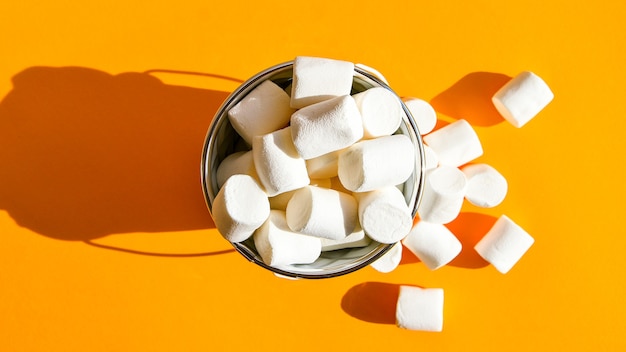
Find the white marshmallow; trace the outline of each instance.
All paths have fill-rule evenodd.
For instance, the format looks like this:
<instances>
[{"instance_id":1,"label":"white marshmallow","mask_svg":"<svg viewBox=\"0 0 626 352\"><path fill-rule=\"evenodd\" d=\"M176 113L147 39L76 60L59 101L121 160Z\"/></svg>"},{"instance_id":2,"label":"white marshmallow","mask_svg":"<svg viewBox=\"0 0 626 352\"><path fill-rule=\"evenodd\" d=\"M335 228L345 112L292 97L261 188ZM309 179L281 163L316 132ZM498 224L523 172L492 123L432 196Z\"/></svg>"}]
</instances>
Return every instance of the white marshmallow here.
<instances>
[{"instance_id":1,"label":"white marshmallow","mask_svg":"<svg viewBox=\"0 0 626 352\"><path fill-rule=\"evenodd\" d=\"M354 99L349 95L344 95L307 106L295 112L291 117L291 130L294 146L303 159L311 159L349 146L363 137L363 127L360 113Z\"/></svg>"},{"instance_id":2,"label":"white marshmallow","mask_svg":"<svg viewBox=\"0 0 626 352\"><path fill-rule=\"evenodd\" d=\"M538 76L532 72L524 71L519 74L508 82L497 91L492 98L492 102L501 115L514 126L520 128L533 118L553 100L554 95L546 83Z\"/></svg>"},{"instance_id":3,"label":"white marshmallow","mask_svg":"<svg viewBox=\"0 0 626 352\"><path fill-rule=\"evenodd\" d=\"M392 135L369 140L363 140L352 145L339 155L338 164L338 175L341 182L348 190L355 192L365 192L388 186L397 185L406 181L413 172L415 163L415 148L409 138L404 135Z\"/></svg>"},{"instance_id":4,"label":"white marshmallow","mask_svg":"<svg viewBox=\"0 0 626 352\"><path fill-rule=\"evenodd\" d=\"M358 63L357 62L354 66L360 68L374 76L384 83L388 85L389 85L388 81L387 80L381 72L371 67L364 64Z\"/></svg>"},{"instance_id":5,"label":"white marshmallow","mask_svg":"<svg viewBox=\"0 0 626 352\"><path fill-rule=\"evenodd\" d=\"M431 132L435 128L437 121L437 116L435 111L433 107L427 102L421 99L410 97L406 97L402 99L405 105L414 119L415 122L421 135L425 135Z\"/></svg>"},{"instance_id":6,"label":"white marshmallow","mask_svg":"<svg viewBox=\"0 0 626 352\"><path fill-rule=\"evenodd\" d=\"M411 212L406 203L405 197L399 189L394 186L387 186L373 191L355 194L358 204L358 214L360 223L366 234L374 240L384 244L396 243L405 237L411 229L413 221Z\"/></svg>"},{"instance_id":7,"label":"white marshmallow","mask_svg":"<svg viewBox=\"0 0 626 352\"><path fill-rule=\"evenodd\" d=\"M399 98L388 89L381 87L374 87L353 95L353 97L360 112L363 125L363 137L367 139L390 135L397 131L402 121L403 113Z\"/></svg>"},{"instance_id":8,"label":"white marshmallow","mask_svg":"<svg viewBox=\"0 0 626 352\"><path fill-rule=\"evenodd\" d=\"M490 208L499 205L504 199L507 193L508 188L508 184L503 175L499 173L496 169L486 164L470 164L463 167L461 170L465 175L467 180L467 188L465 197L470 203L483 208Z\"/></svg>"},{"instance_id":9,"label":"white marshmallow","mask_svg":"<svg viewBox=\"0 0 626 352\"><path fill-rule=\"evenodd\" d=\"M271 196L303 187L309 184L310 180L307 173L305 161L298 154L292 142L290 127L287 127L280 130L260 136L256 136L253 140L253 158L256 171L258 176L268 195Z\"/></svg>"},{"instance_id":10,"label":"white marshmallow","mask_svg":"<svg viewBox=\"0 0 626 352\"><path fill-rule=\"evenodd\" d=\"M430 223L423 221L418 221L404 239L403 244L414 254L431 270L436 270L452 261L462 251L462 244L452 232L448 228L443 225Z\"/></svg>"},{"instance_id":11,"label":"white marshmallow","mask_svg":"<svg viewBox=\"0 0 626 352\"><path fill-rule=\"evenodd\" d=\"M308 186L296 191L293 195L286 208L287 222L290 228L294 231L313 236L337 240L343 239L354 231L358 222L357 211L357 202L351 195L339 192L331 189L326 189L312 186Z\"/></svg>"},{"instance_id":12,"label":"white marshmallow","mask_svg":"<svg viewBox=\"0 0 626 352\"><path fill-rule=\"evenodd\" d=\"M502 215L487 233L474 247L480 256L495 267L498 271L504 274L508 272L521 258L533 244L534 240L527 232L505 215Z\"/></svg>"},{"instance_id":13,"label":"white marshmallow","mask_svg":"<svg viewBox=\"0 0 626 352\"><path fill-rule=\"evenodd\" d=\"M267 220L258 230L256 230L253 237L256 248L264 263L273 267L281 267L292 264L308 264L313 262L320 256L321 250L321 243L319 238L313 237L291 231L287 224L284 211L272 210Z\"/></svg>"},{"instance_id":14,"label":"white marshmallow","mask_svg":"<svg viewBox=\"0 0 626 352\"><path fill-rule=\"evenodd\" d=\"M465 120L461 119L443 127L423 137L424 142L435 151L439 159L440 165L448 165L458 167L479 157L483 154L482 146L476 133L470 124Z\"/></svg>"},{"instance_id":15,"label":"white marshmallow","mask_svg":"<svg viewBox=\"0 0 626 352\"><path fill-rule=\"evenodd\" d=\"M331 178L337 176L338 170L338 159L339 155L344 149L339 150L324 154L320 156L306 160L306 164L307 170L309 177L314 178Z\"/></svg>"},{"instance_id":16,"label":"white marshmallow","mask_svg":"<svg viewBox=\"0 0 626 352\"><path fill-rule=\"evenodd\" d=\"M398 242L382 256L371 264L370 264L372 268L379 272L383 273L387 273L391 272L397 268L401 261L402 257L402 244Z\"/></svg>"},{"instance_id":17,"label":"white marshmallow","mask_svg":"<svg viewBox=\"0 0 626 352\"><path fill-rule=\"evenodd\" d=\"M214 200L212 206L212 214L216 227L223 237L232 242L240 242L245 240L251 236L255 230L263 224L268 217L270 212L270 206L266 194L257 182L249 175L238 174L230 177L219 191Z\"/></svg>"},{"instance_id":18,"label":"white marshmallow","mask_svg":"<svg viewBox=\"0 0 626 352\"><path fill-rule=\"evenodd\" d=\"M371 243L371 238L367 237L359 224L357 224L354 231L350 234L344 238L339 240L334 240L325 238L321 238L322 247L322 251L330 251L347 248L352 248L365 247Z\"/></svg>"},{"instance_id":19,"label":"white marshmallow","mask_svg":"<svg viewBox=\"0 0 626 352\"><path fill-rule=\"evenodd\" d=\"M246 174L251 176L256 179L258 178L254 165L253 156L251 151L239 151L241 152L236 152L229 155L222 161L218 167L216 174L216 179L218 188L221 188L225 181L231 176L237 174Z\"/></svg>"},{"instance_id":20,"label":"white marshmallow","mask_svg":"<svg viewBox=\"0 0 626 352\"><path fill-rule=\"evenodd\" d=\"M424 191L421 202L418 208L418 212L420 219L432 223L445 224L450 222L456 218L460 212L463 202L467 186L467 182L465 176L462 171L455 167L443 165L431 170L426 174Z\"/></svg>"},{"instance_id":21,"label":"white marshmallow","mask_svg":"<svg viewBox=\"0 0 626 352\"><path fill-rule=\"evenodd\" d=\"M259 85L250 92L227 113L232 126L245 141L250 145L254 136L266 134L276 130L288 126L291 114L296 110L289 106L290 102L290 97L284 90L270 80L266 80Z\"/></svg>"},{"instance_id":22,"label":"white marshmallow","mask_svg":"<svg viewBox=\"0 0 626 352\"><path fill-rule=\"evenodd\" d=\"M437 156L437 155L433 149L426 145L423 146L425 162L424 163L426 172L428 170L430 170L436 168L439 164L439 160Z\"/></svg>"},{"instance_id":23,"label":"white marshmallow","mask_svg":"<svg viewBox=\"0 0 626 352\"><path fill-rule=\"evenodd\" d=\"M441 332L443 327L443 315L444 293L442 288L423 288L412 286L401 285L400 287L398 299L396 307L396 323L398 327L410 330Z\"/></svg>"},{"instance_id":24,"label":"white marshmallow","mask_svg":"<svg viewBox=\"0 0 626 352\"><path fill-rule=\"evenodd\" d=\"M271 209L277 210L281 210L285 211L288 203L292 196L298 189L290 191L284 192L274 196L269 197L270 205ZM331 179L310 179L310 186L313 186L325 188L331 188Z\"/></svg>"},{"instance_id":25,"label":"white marshmallow","mask_svg":"<svg viewBox=\"0 0 626 352\"><path fill-rule=\"evenodd\" d=\"M354 72L354 64L350 62L324 58L301 56L295 58L293 66L293 75L290 104L292 108L300 108L339 96L345 95L349 95L351 90Z\"/></svg>"}]
</instances>

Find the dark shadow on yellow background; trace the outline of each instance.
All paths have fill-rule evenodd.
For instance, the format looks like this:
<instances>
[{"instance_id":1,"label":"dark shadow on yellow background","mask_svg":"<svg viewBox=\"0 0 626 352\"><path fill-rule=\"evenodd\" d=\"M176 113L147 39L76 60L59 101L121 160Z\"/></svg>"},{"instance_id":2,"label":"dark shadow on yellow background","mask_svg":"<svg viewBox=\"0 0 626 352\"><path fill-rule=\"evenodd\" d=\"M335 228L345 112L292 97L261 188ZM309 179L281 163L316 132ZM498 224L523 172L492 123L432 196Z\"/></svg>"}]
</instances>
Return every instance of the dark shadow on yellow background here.
<instances>
[{"instance_id":1,"label":"dark shadow on yellow background","mask_svg":"<svg viewBox=\"0 0 626 352\"><path fill-rule=\"evenodd\" d=\"M92 69L79 67L31 67L13 76L13 89L0 103L0 209L5 209L18 224L42 235L57 239L87 241L111 234L135 232L157 232L202 229L215 227L204 203L200 180L200 156L205 135L214 114L229 93L224 92L165 84L150 74L132 72L114 75Z\"/></svg>"},{"instance_id":2,"label":"dark shadow on yellow background","mask_svg":"<svg viewBox=\"0 0 626 352\"><path fill-rule=\"evenodd\" d=\"M399 294L400 285L396 284L380 282L364 282L349 289L343 297L341 303L341 307L348 315L367 322L382 324L395 324L395 316L396 306Z\"/></svg>"},{"instance_id":3,"label":"dark shadow on yellow background","mask_svg":"<svg viewBox=\"0 0 626 352\"><path fill-rule=\"evenodd\" d=\"M443 114L456 119L465 119L473 126L490 126L498 124L504 120L496 109L491 100L492 96L506 83L511 79L511 77L500 73L485 72L473 72L464 76L450 87L433 98L430 103L436 111ZM442 126L436 126L437 129Z\"/></svg>"}]
</instances>

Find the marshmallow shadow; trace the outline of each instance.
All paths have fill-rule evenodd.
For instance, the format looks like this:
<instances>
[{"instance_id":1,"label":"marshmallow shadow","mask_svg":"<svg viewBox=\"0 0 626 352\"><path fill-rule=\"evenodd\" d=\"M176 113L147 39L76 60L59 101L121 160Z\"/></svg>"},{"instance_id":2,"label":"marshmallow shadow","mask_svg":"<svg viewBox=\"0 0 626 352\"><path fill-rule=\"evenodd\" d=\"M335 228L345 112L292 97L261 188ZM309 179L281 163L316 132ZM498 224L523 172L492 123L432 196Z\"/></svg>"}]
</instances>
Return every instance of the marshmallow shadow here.
<instances>
[{"instance_id":1,"label":"marshmallow shadow","mask_svg":"<svg viewBox=\"0 0 626 352\"><path fill-rule=\"evenodd\" d=\"M342 298L341 303L341 308L349 315L363 321L380 324L395 324L396 306L399 294L400 284L396 284L380 282L364 282L349 289Z\"/></svg>"},{"instance_id":2,"label":"marshmallow shadow","mask_svg":"<svg viewBox=\"0 0 626 352\"><path fill-rule=\"evenodd\" d=\"M482 258L476 251L474 247L479 241L491 228L495 223L497 218L493 216L474 212L461 212L454 221L445 225L457 238L462 243L462 249L458 256L446 265L471 269L476 269L488 266L489 263Z\"/></svg>"},{"instance_id":3,"label":"marshmallow shadow","mask_svg":"<svg viewBox=\"0 0 626 352\"><path fill-rule=\"evenodd\" d=\"M433 98L430 103L437 112L456 119L464 119L474 126L493 126L505 120L503 118L496 109L491 100L492 96L506 83L512 78L503 74L488 72L472 72L463 77L450 87Z\"/></svg>"},{"instance_id":4,"label":"marshmallow shadow","mask_svg":"<svg viewBox=\"0 0 626 352\"><path fill-rule=\"evenodd\" d=\"M229 93L224 92L165 84L150 74L130 72L114 75L84 67L31 67L12 77L13 88L0 103L0 205L18 224L44 236L61 240L88 241L111 234L195 230L215 227L204 201L200 178L200 158L205 135L214 114Z\"/></svg>"}]
</instances>

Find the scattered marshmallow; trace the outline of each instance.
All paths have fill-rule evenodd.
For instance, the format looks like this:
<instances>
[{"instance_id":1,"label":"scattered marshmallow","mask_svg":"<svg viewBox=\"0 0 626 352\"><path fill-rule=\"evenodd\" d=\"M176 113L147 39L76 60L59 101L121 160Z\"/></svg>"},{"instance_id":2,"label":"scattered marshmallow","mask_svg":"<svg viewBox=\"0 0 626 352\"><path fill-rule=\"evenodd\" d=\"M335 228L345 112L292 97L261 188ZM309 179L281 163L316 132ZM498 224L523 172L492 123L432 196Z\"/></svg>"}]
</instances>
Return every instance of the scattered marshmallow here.
<instances>
[{"instance_id":1,"label":"scattered marshmallow","mask_svg":"<svg viewBox=\"0 0 626 352\"><path fill-rule=\"evenodd\" d=\"M427 102L421 99L410 97L406 97L402 99L405 105L408 109L414 120L421 135L425 135L431 132L435 128L437 121L437 116L435 111L433 107Z\"/></svg>"},{"instance_id":2,"label":"scattered marshmallow","mask_svg":"<svg viewBox=\"0 0 626 352\"><path fill-rule=\"evenodd\" d=\"M418 221L413 227L409 233L403 240L403 244L425 264L430 270L434 270L438 269L452 261L462 251L462 244L452 232L444 225L429 223L425 221Z\"/></svg>"},{"instance_id":3,"label":"scattered marshmallow","mask_svg":"<svg viewBox=\"0 0 626 352\"><path fill-rule=\"evenodd\" d=\"M425 171L430 170L436 168L439 164L439 160L437 156L437 155L433 149L426 145L424 145L424 156L425 160L424 163Z\"/></svg>"},{"instance_id":4,"label":"scattered marshmallow","mask_svg":"<svg viewBox=\"0 0 626 352\"><path fill-rule=\"evenodd\" d=\"M456 218L460 212L463 202L467 187L467 181L462 171L455 167L443 165L429 171L426 175L424 191L421 202L418 208L418 213L421 219L428 222L440 224L445 224L450 222Z\"/></svg>"},{"instance_id":5,"label":"scattered marshmallow","mask_svg":"<svg viewBox=\"0 0 626 352\"><path fill-rule=\"evenodd\" d=\"M338 156L344 149L339 150L324 154L320 156L306 160L306 165L309 177L314 178L331 178L337 176L338 172Z\"/></svg>"},{"instance_id":6,"label":"scattered marshmallow","mask_svg":"<svg viewBox=\"0 0 626 352\"><path fill-rule=\"evenodd\" d=\"M308 264L313 262L320 256L321 250L321 243L319 238L309 236L291 231L287 224L285 212L277 210L272 210L268 218L258 230L256 230L253 237L256 248L264 263L273 267L281 267L292 264Z\"/></svg>"},{"instance_id":7,"label":"scattered marshmallow","mask_svg":"<svg viewBox=\"0 0 626 352\"><path fill-rule=\"evenodd\" d=\"M363 125L363 137L367 139L390 135L397 131L402 121L403 112L399 98L394 93L387 89L382 87L374 87L353 95L353 97L360 112Z\"/></svg>"},{"instance_id":8,"label":"scattered marshmallow","mask_svg":"<svg viewBox=\"0 0 626 352\"><path fill-rule=\"evenodd\" d=\"M504 274L508 272L521 258L534 243L534 239L527 232L505 215L502 215L487 233L474 247L480 256L495 267L498 271Z\"/></svg>"},{"instance_id":9,"label":"scattered marshmallow","mask_svg":"<svg viewBox=\"0 0 626 352\"><path fill-rule=\"evenodd\" d=\"M230 177L219 191L214 200L212 206L212 213L216 227L223 237L229 241L234 243L243 241L249 238L257 228L261 226L269 216L270 210L270 206L266 194L254 178L248 175L238 174Z\"/></svg>"},{"instance_id":10,"label":"scattered marshmallow","mask_svg":"<svg viewBox=\"0 0 626 352\"><path fill-rule=\"evenodd\" d=\"M336 240L341 240L353 232L356 227L358 222L357 211L357 203L353 196L330 189L326 189L312 186L308 186L296 191L291 198L286 209L287 222L290 228L294 231L309 235Z\"/></svg>"},{"instance_id":11,"label":"scattered marshmallow","mask_svg":"<svg viewBox=\"0 0 626 352\"><path fill-rule=\"evenodd\" d=\"M396 307L396 323L398 327L410 330L441 332L443 327L443 313L444 293L442 288L424 288L402 285L400 287L398 299Z\"/></svg>"},{"instance_id":12,"label":"scattered marshmallow","mask_svg":"<svg viewBox=\"0 0 626 352\"><path fill-rule=\"evenodd\" d=\"M382 73L372 67L360 63L356 63L355 66L367 72L387 85L389 85L388 81L387 80L383 75Z\"/></svg>"},{"instance_id":13,"label":"scattered marshmallow","mask_svg":"<svg viewBox=\"0 0 626 352\"><path fill-rule=\"evenodd\" d=\"M349 94L334 98L299 109L291 116L291 130L294 146L302 158L309 159L348 147L363 137L363 128L361 120L361 116L355 101Z\"/></svg>"},{"instance_id":14,"label":"scattered marshmallow","mask_svg":"<svg viewBox=\"0 0 626 352\"><path fill-rule=\"evenodd\" d=\"M339 96L349 95L351 91L354 72L354 65L352 62L323 58L303 56L299 56L295 58L293 66L293 75L290 104L292 108L300 108Z\"/></svg>"},{"instance_id":15,"label":"scattered marshmallow","mask_svg":"<svg viewBox=\"0 0 626 352\"><path fill-rule=\"evenodd\" d=\"M361 226L367 235L376 241L389 244L398 242L406 236L411 229L413 221L411 212L401 191L396 186L387 186L373 191L355 194L358 204L358 215Z\"/></svg>"},{"instance_id":16,"label":"scattered marshmallow","mask_svg":"<svg viewBox=\"0 0 626 352\"><path fill-rule=\"evenodd\" d=\"M338 176L343 185L349 190L355 192L365 192L389 186L397 185L406 181L413 172L415 163L415 148L409 138L404 135L392 135L369 140L363 140L352 145L339 155L338 164Z\"/></svg>"},{"instance_id":17,"label":"scattered marshmallow","mask_svg":"<svg viewBox=\"0 0 626 352\"><path fill-rule=\"evenodd\" d=\"M246 174L251 176L256 179L258 178L254 165L253 156L251 151L239 151L241 152L236 152L229 155L222 161L218 167L216 174L216 179L218 188L221 188L225 181L231 176L237 174Z\"/></svg>"},{"instance_id":18,"label":"scattered marshmallow","mask_svg":"<svg viewBox=\"0 0 626 352\"><path fill-rule=\"evenodd\" d=\"M458 167L479 157L483 154L482 145L476 133L470 124L465 119L460 119L435 131L423 137L424 142L436 152L440 165L448 165Z\"/></svg>"},{"instance_id":19,"label":"scattered marshmallow","mask_svg":"<svg viewBox=\"0 0 626 352\"><path fill-rule=\"evenodd\" d=\"M504 199L507 193L508 188L508 184L504 176L491 166L487 164L482 163L480 164L469 164L460 169L465 174L467 181L467 188L465 197L470 203L483 208L490 208L499 205Z\"/></svg>"},{"instance_id":20,"label":"scattered marshmallow","mask_svg":"<svg viewBox=\"0 0 626 352\"><path fill-rule=\"evenodd\" d=\"M343 239L335 240L325 238L321 238L322 247L322 251L330 251L347 248L355 248L364 247L368 245L372 242L371 238L367 236L363 230L357 222L356 227L352 233L348 235Z\"/></svg>"},{"instance_id":21,"label":"scattered marshmallow","mask_svg":"<svg viewBox=\"0 0 626 352\"><path fill-rule=\"evenodd\" d=\"M383 273L387 273L391 272L397 268L401 261L402 257L402 244L398 242L391 247L388 251L370 265L373 268L377 271Z\"/></svg>"},{"instance_id":22,"label":"scattered marshmallow","mask_svg":"<svg viewBox=\"0 0 626 352\"><path fill-rule=\"evenodd\" d=\"M298 154L292 142L290 127L287 127L261 136L256 136L253 140L253 158L256 171L258 176L268 195L271 196L303 187L311 183L307 173L305 161Z\"/></svg>"},{"instance_id":23,"label":"scattered marshmallow","mask_svg":"<svg viewBox=\"0 0 626 352\"><path fill-rule=\"evenodd\" d=\"M501 115L515 127L520 128L533 118L553 100L554 95L544 80L532 72L524 71L519 74L508 82L497 91L492 98L492 102Z\"/></svg>"},{"instance_id":24,"label":"scattered marshmallow","mask_svg":"<svg viewBox=\"0 0 626 352\"><path fill-rule=\"evenodd\" d=\"M266 134L287 126L291 116L295 109L290 107L290 97L284 90L270 80L266 80L251 91L244 98L228 111L228 116L232 126L243 139L250 145L254 136Z\"/></svg>"}]
</instances>

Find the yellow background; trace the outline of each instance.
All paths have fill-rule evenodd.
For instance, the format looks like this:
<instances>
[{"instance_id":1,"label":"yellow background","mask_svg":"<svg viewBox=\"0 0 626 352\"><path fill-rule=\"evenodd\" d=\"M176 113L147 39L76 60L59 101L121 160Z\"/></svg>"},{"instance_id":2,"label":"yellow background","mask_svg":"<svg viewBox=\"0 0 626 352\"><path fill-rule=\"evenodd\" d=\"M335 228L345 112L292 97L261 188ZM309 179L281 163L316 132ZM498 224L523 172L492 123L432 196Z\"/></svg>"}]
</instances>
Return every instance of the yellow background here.
<instances>
[{"instance_id":1,"label":"yellow background","mask_svg":"<svg viewBox=\"0 0 626 352\"><path fill-rule=\"evenodd\" d=\"M345 351L470 350L532 350L625 351L625 307L624 154L626 143L626 69L626 3L622 1L238 1L22 1L3 1L0 7L0 345L1 351L98 351L341 350ZM480 209L466 204L463 215L452 224L466 246L460 259L434 272L407 254L398 268L387 275L368 268L347 276L320 281L282 280L243 259L216 232L203 203L199 177L199 158L204 133L217 106L240 81L274 64L293 59L297 55L322 56L362 63L380 70L399 94L433 101L443 122L465 117L473 123L486 151L479 161L495 166L510 181L507 199L495 209ZM520 130L496 118L484 99L499 83L523 70L531 70L543 78L555 93L554 102ZM477 259L469 246L499 214L506 214L534 236L536 243L506 276ZM445 288L444 327L441 333L409 331L395 327L390 316L399 284Z\"/></svg>"}]
</instances>

